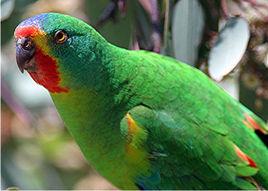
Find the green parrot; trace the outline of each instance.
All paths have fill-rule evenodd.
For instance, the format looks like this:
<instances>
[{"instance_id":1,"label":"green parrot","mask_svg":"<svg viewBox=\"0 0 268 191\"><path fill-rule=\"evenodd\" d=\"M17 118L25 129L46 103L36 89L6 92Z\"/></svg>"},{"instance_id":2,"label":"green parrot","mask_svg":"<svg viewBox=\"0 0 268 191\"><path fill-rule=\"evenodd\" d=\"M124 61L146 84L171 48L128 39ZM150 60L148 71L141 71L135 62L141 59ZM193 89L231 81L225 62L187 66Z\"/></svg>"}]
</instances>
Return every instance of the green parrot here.
<instances>
[{"instance_id":1,"label":"green parrot","mask_svg":"<svg viewBox=\"0 0 268 191\"><path fill-rule=\"evenodd\" d=\"M117 187L121 189L257 189L268 188L268 149L255 132L267 134L268 128L262 120L241 104L231 97L204 74L200 71L175 59L147 51L138 51L128 50L114 46L108 42L95 30L83 21L66 15L55 13L45 13L27 19L17 26L14 33L16 41L16 59L19 68L22 72L26 70L34 81L48 90L59 113L70 133L76 141L88 162L104 177Z\"/></svg>"}]
</instances>

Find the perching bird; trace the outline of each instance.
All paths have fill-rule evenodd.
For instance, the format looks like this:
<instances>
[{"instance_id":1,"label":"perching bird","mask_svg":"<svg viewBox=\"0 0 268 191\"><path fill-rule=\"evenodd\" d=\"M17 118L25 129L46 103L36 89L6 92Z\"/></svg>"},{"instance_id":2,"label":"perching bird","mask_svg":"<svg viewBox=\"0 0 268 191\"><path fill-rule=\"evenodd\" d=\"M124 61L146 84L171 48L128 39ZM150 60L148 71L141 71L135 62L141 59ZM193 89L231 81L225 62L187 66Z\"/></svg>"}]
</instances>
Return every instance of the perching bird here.
<instances>
[{"instance_id":1,"label":"perching bird","mask_svg":"<svg viewBox=\"0 0 268 191\"><path fill-rule=\"evenodd\" d=\"M85 157L94 168L104 177L120 189L255 189L268 188L268 149L255 133L257 131L267 135L268 129L262 120L226 93L205 75L198 70L174 59L147 51L132 51L117 47L108 42L90 26L81 20L65 15L54 13L45 13L30 18L22 22L15 30L17 64L21 71L27 70L34 81L43 86L48 90L60 115L69 131L80 147Z\"/></svg>"}]
</instances>

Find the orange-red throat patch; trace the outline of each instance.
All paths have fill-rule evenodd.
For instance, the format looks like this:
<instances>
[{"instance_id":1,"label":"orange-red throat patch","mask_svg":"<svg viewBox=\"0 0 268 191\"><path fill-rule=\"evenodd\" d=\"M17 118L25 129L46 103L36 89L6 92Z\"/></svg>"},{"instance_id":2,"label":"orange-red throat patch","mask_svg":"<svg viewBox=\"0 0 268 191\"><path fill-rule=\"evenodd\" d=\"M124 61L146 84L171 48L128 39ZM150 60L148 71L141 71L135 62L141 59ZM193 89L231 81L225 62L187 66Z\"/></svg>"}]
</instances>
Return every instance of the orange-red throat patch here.
<instances>
[{"instance_id":1,"label":"orange-red throat patch","mask_svg":"<svg viewBox=\"0 0 268 191\"><path fill-rule=\"evenodd\" d=\"M29 71L30 76L34 79L33 80L39 84L43 85L49 92L54 93L64 93L68 92L69 88L60 86L61 79L59 73L56 59L54 59L48 55L44 54L40 48L36 48L35 57L36 71Z\"/></svg>"}]
</instances>

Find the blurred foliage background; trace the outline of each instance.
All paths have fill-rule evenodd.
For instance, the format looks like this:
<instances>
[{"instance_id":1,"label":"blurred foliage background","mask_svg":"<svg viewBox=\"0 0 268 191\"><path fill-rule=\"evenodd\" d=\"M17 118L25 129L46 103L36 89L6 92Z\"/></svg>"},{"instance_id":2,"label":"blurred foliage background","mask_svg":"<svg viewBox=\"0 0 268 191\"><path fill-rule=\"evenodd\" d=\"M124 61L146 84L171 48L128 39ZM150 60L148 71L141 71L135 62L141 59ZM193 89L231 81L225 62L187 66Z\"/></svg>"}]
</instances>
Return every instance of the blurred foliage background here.
<instances>
[{"instance_id":1,"label":"blurred foliage background","mask_svg":"<svg viewBox=\"0 0 268 191\"><path fill-rule=\"evenodd\" d=\"M119 46L131 49L145 49L174 57L202 70L236 99L240 100L244 104L265 120L268 121L268 0L262 0L127 0L87 0L1 0L1 155L1 189L15 186L21 189L110 189L114 187L101 177L87 164L77 146L69 135L60 119L46 90L32 81L26 74L22 75L17 68L15 60L15 46L13 38L13 32L15 28L23 19L42 12L58 12L68 14L80 18L94 26L107 40Z\"/></svg>"}]
</instances>

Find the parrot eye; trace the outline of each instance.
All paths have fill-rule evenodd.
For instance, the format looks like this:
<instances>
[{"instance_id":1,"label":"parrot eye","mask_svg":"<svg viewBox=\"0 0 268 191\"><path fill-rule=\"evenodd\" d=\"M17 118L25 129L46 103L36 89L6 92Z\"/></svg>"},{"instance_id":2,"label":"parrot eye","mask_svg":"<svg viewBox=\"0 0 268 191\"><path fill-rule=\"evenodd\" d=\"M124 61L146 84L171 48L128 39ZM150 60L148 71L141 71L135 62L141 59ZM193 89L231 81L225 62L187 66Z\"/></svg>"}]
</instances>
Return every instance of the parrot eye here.
<instances>
[{"instance_id":1,"label":"parrot eye","mask_svg":"<svg viewBox=\"0 0 268 191\"><path fill-rule=\"evenodd\" d=\"M61 30L60 30L56 32L54 36L54 39L57 44L61 44L65 42L68 38L68 37L65 31Z\"/></svg>"}]
</instances>

